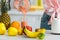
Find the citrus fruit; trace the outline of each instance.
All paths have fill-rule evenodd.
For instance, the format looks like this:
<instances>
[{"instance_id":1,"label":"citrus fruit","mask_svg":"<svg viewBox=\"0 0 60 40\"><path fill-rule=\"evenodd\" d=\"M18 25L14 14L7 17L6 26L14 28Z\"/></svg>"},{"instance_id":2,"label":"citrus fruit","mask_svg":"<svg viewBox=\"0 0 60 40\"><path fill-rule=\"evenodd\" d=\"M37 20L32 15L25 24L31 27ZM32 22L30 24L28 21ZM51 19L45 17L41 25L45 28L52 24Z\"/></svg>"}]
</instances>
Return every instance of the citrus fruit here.
<instances>
[{"instance_id":1,"label":"citrus fruit","mask_svg":"<svg viewBox=\"0 0 60 40\"><path fill-rule=\"evenodd\" d=\"M21 35L23 34L23 29L21 28L19 29L18 30L18 34Z\"/></svg>"},{"instance_id":2,"label":"citrus fruit","mask_svg":"<svg viewBox=\"0 0 60 40\"><path fill-rule=\"evenodd\" d=\"M14 21L11 23L11 27L15 27L15 28L19 29L21 25L20 24L18 21Z\"/></svg>"},{"instance_id":3,"label":"citrus fruit","mask_svg":"<svg viewBox=\"0 0 60 40\"><path fill-rule=\"evenodd\" d=\"M11 36L16 36L18 33L17 29L13 27L9 27L11 28L8 28L8 35Z\"/></svg>"},{"instance_id":4,"label":"citrus fruit","mask_svg":"<svg viewBox=\"0 0 60 40\"><path fill-rule=\"evenodd\" d=\"M43 35L46 31L46 29L42 28L44 29L40 29L40 33L43 33Z\"/></svg>"},{"instance_id":5,"label":"citrus fruit","mask_svg":"<svg viewBox=\"0 0 60 40\"><path fill-rule=\"evenodd\" d=\"M2 35L6 33L6 28L4 24L5 23L0 23L0 34Z\"/></svg>"}]
</instances>

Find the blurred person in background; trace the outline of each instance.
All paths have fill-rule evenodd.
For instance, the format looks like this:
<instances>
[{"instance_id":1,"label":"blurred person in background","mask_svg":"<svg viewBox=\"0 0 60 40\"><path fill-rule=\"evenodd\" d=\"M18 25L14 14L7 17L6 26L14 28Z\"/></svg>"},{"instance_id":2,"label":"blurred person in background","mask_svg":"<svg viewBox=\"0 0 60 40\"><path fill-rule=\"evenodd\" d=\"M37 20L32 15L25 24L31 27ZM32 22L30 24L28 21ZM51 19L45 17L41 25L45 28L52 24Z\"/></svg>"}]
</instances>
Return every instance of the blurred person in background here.
<instances>
[{"instance_id":1,"label":"blurred person in background","mask_svg":"<svg viewBox=\"0 0 60 40\"><path fill-rule=\"evenodd\" d=\"M43 15L41 19L41 24L40 28L44 28L48 30L51 30L51 24L49 24L49 22L53 12L54 12L54 8L57 7L57 2L60 3L60 1L58 0L45 0L43 1L45 10ZM52 7L52 5L53 5L53 6Z\"/></svg>"}]
</instances>

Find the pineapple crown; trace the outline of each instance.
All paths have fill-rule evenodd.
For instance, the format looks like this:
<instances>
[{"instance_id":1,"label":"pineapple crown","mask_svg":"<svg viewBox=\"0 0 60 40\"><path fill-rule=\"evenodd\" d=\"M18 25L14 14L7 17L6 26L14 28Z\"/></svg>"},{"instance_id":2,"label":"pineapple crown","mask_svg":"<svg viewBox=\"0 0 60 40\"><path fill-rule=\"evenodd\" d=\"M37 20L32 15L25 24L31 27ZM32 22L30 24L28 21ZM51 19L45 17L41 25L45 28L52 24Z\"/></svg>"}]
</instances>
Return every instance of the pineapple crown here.
<instances>
[{"instance_id":1,"label":"pineapple crown","mask_svg":"<svg viewBox=\"0 0 60 40\"><path fill-rule=\"evenodd\" d=\"M1 13L6 13L8 11L7 7L6 0L1 0Z\"/></svg>"}]
</instances>

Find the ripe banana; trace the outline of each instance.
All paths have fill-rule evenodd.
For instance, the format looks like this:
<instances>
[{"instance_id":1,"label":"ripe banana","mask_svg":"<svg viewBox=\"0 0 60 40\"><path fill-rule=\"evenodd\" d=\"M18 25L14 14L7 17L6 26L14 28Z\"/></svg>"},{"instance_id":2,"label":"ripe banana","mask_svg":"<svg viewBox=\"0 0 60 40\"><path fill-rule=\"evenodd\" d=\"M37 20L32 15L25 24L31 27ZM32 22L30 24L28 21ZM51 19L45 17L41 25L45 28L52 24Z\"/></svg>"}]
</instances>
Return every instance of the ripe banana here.
<instances>
[{"instance_id":1,"label":"ripe banana","mask_svg":"<svg viewBox=\"0 0 60 40\"><path fill-rule=\"evenodd\" d=\"M32 32L27 29L26 27L24 30L24 31L28 37L32 38L36 38L40 32Z\"/></svg>"}]
</instances>

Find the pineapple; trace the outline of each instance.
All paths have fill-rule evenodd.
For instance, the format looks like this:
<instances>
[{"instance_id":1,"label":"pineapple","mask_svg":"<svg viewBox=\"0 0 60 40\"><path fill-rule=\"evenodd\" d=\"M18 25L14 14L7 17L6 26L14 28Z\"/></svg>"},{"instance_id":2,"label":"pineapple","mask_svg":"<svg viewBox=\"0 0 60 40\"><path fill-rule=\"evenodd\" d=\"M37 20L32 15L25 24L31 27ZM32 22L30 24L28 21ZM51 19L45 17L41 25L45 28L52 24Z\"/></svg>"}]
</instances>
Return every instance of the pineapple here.
<instances>
[{"instance_id":1,"label":"pineapple","mask_svg":"<svg viewBox=\"0 0 60 40\"><path fill-rule=\"evenodd\" d=\"M3 22L5 25L7 30L9 28L10 22L10 16L8 14L7 5L6 4L6 0L1 0L1 13L0 18L0 22Z\"/></svg>"}]
</instances>

